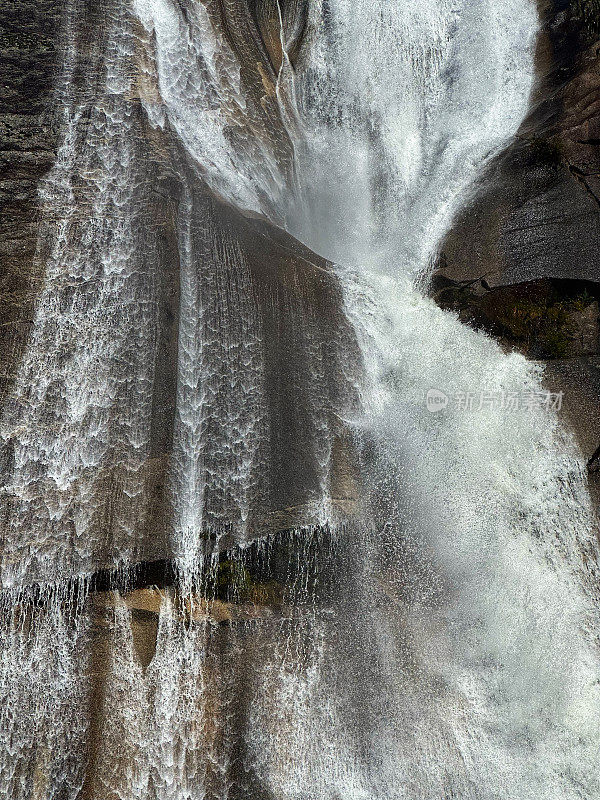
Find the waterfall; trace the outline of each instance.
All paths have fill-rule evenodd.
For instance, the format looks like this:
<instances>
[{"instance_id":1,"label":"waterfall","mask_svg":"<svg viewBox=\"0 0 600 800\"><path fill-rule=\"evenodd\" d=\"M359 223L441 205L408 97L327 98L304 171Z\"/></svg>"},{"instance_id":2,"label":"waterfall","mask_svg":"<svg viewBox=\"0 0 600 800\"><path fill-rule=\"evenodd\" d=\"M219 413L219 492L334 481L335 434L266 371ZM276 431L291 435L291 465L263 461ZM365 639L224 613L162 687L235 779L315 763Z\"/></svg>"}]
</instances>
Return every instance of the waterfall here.
<instances>
[{"instance_id":1,"label":"waterfall","mask_svg":"<svg viewBox=\"0 0 600 800\"><path fill-rule=\"evenodd\" d=\"M150 451L150 414L156 332L156 237L146 232L139 206L143 185L141 152L136 143L140 126L133 107L124 97L131 91L134 42L125 7L113 9L105 36L93 44L89 58L103 76L97 94L77 86L78 59L75 52L74 7L69 11L65 64L56 94L64 123L64 135L54 167L41 186L42 216L39 257L45 261L45 281L37 306L32 335L11 397L1 419L0 434L8 465L2 486L9 511L8 533L2 539L2 585L6 587L34 580L46 582L93 570L95 563L109 555L116 561L126 561L136 551L135 530L144 511L144 476ZM102 495L109 493L122 510L111 527Z\"/></svg>"},{"instance_id":2,"label":"waterfall","mask_svg":"<svg viewBox=\"0 0 600 800\"><path fill-rule=\"evenodd\" d=\"M597 548L582 459L555 417L534 401L543 394L540 369L516 354L505 355L495 343L439 309L420 292L438 244L459 204L465 201L484 163L515 134L526 111L532 85L537 19L533 3L441 2L355 4L334 0L313 12L311 45L302 65L292 76L304 136L297 146L299 201L290 212L290 229L336 262L345 287L346 312L356 327L366 367L363 414L354 422L370 456L362 462L369 479L376 533L368 545L356 608L381 593L388 610L370 609L373 632L354 631L353 646L362 648L369 675L378 674L385 705L353 698L351 716L343 705L328 737L339 754L350 737L343 726L379 710L366 746L369 761L356 776L357 755L345 757L347 794L354 797L593 797L599 790L595 740L598 661L592 632L597 624ZM289 768L298 773L297 796L334 796L341 776L320 772L317 752ZM432 389L451 401L444 411L432 414L425 401ZM529 398L518 409L501 399L511 397ZM359 699L366 679L352 677ZM317 711L314 734L327 723ZM271 777L281 795L280 773Z\"/></svg>"},{"instance_id":3,"label":"waterfall","mask_svg":"<svg viewBox=\"0 0 600 800\"><path fill-rule=\"evenodd\" d=\"M444 800L577 800L600 797L597 545L582 458L553 410L544 407L541 369L437 308L423 290L440 241L489 160L511 140L529 108L538 24L534 0L255 0L109 0L102 38L82 42L77 22L87 5L74 0L66 16L64 64L56 89L63 134L56 164L41 186L40 260L46 267L29 341L0 424L4 460L0 643L0 789L9 800ZM97 572L171 558L175 579L160 589L113 584L98 592Z\"/></svg>"}]
</instances>

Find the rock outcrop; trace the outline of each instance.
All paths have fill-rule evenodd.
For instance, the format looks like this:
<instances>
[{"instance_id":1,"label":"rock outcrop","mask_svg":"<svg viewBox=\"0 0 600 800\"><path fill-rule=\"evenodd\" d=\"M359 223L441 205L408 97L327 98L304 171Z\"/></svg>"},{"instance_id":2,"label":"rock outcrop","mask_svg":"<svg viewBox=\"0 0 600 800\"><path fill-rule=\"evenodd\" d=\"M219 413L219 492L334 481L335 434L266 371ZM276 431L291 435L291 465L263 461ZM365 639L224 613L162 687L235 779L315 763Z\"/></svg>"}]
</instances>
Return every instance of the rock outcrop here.
<instances>
[{"instance_id":1,"label":"rock outcrop","mask_svg":"<svg viewBox=\"0 0 600 800\"><path fill-rule=\"evenodd\" d=\"M570 2L543 2L540 10L543 26L537 53L538 83L532 99L532 108L511 145L495 159L481 177L475 196L459 215L443 243L438 272L449 279L460 281L483 279L491 286L521 283L545 278L596 281L600 279L597 256L600 246L600 23L581 12L589 3L574 1Z\"/></svg>"}]
</instances>

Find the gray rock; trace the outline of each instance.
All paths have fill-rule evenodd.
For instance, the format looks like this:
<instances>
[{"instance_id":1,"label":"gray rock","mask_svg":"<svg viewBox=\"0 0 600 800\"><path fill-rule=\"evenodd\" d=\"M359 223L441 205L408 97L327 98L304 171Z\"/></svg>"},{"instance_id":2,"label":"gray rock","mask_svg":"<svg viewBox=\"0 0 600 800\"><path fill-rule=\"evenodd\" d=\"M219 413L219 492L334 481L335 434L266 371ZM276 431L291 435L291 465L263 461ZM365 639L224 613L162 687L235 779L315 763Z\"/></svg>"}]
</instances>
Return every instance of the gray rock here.
<instances>
[{"instance_id":1,"label":"gray rock","mask_svg":"<svg viewBox=\"0 0 600 800\"><path fill-rule=\"evenodd\" d=\"M600 277L600 23L596 6L591 3L539 0L543 28L537 52L538 83L530 112L514 141L487 167L469 203L458 215L442 245L431 290L440 305L458 312L462 320L495 336L506 348L517 348L533 359L545 358L545 381L550 390L564 393L563 417L592 467L600 462L600 380L598 302ZM573 305L572 298L579 293L597 300ZM547 301L549 286L554 294L552 302ZM599 481L591 475L593 488Z\"/></svg>"}]
</instances>

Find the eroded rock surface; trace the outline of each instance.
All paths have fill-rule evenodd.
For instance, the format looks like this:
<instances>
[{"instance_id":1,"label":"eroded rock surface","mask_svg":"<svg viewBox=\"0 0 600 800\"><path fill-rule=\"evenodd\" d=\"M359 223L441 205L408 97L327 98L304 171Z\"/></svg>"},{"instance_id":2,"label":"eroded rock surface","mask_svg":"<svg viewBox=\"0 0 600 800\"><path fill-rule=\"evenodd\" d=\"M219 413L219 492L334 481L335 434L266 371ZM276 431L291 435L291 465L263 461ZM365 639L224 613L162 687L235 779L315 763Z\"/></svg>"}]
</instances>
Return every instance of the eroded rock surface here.
<instances>
[{"instance_id":1,"label":"eroded rock surface","mask_svg":"<svg viewBox=\"0 0 600 800\"><path fill-rule=\"evenodd\" d=\"M203 168L165 118L158 124L147 109L160 102L150 37L139 20L109 0L96 9L81 1L67 6L22 1L19 7L1 5L0 67L4 70L0 123L3 127L0 316L0 398L3 410L0 533L4 577L9 582L54 580L123 564L176 558L188 527L203 529L199 539L226 535L226 542L319 522L323 512L345 519L357 508L357 478L350 439L340 419L358 404L360 357L351 327L343 315L341 289L330 265L259 214L240 210L207 187ZM290 144L275 98L277 52L271 38L275 9L267 3L209 2L206 19L217 19L241 65L241 90L247 94L246 118L235 121L237 135L254 135L272 150L285 178L290 162ZM291 46L303 36L306 8L298 2L286 5L282 19ZM24 31L15 27L22 18L29 21Z\"/></svg>"},{"instance_id":2,"label":"eroded rock surface","mask_svg":"<svg viewBox=\"0 0 600 800\"><path fill-rule=\"evenodd\" d=\"M35 256L38 243L38 182L54 162L59 133L51 100L51 91L60 63L60 24L62 16L61 4L48 0L16 0L0 3L0 67L2 75L0 82L0 402L4 397L19 359L19 354L31 323L33 299L41 277L41 269L37 266Z\"/></svg>"}]
</instances>

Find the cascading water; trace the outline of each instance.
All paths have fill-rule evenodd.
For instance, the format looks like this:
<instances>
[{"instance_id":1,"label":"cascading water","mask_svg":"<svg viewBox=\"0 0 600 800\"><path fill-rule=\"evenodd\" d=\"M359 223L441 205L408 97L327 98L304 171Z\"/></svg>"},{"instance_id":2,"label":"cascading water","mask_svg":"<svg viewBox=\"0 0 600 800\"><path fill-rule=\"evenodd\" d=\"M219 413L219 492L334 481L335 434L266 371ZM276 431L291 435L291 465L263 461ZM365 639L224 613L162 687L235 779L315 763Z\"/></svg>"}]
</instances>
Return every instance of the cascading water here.
<instances>
[{"instance_id":1,"label":"cascading water","mask_svg":"<svg viewBox=\"0 0 600 800\"><path fill-rule=\"evenodd\" d=\"M9 800L32 798L375 800L567 800L600 798L596 554L582 462L554 415L534 403L542 385L538 369L440 310L419 291L441 238L486 161L518 131L533 83L537 17L531 0L353 0L301 3L186 2L121 0L111 5L107 37L93 49L106 78L94 96L76 97L73 37L62 77L66 132L56 166L44 186L48 207L60 198L33 334L0 432L12 455L5 493L12 499L3 553L0 786ZM303 361L285 390L306 399L294 433L308 441L312 465L306 491L298 493L308 524L284 535L260 537L259 507L276 508L267 464L279 464L273 428L286 423L272 411L273 364L264 342L279 329L254 307L278 303L274 293L258 301L255 270L231 223L221 221L215 200L198 191L199 179L234 206L269 217L337 266L346 316L360 345L360 359L347 332L324 337L303 305L291 313ZM170 548L181 579L176 587L141 597L87 594L87 583L67 580L132 558L146 505L144 465L152 455L152 384L156 370L158 240L145 234L140 200L146 162L136 146L141 106L154 133L172 135L181 185L176 212L180 286L177 381L170 474ZM338 525L333 500L340 419L355 441L364 501L350 524ZM112 468L120 502L104 512L99 485ZM429 389L461 400L434 414L424 402ZM103 524L108 515L118 530L107 549ZM266 46L249 36L254 13ZM507 399L515 394L532 399L516 408ZM77 217L86 197L93 213ZM330 372L344 374L333 392Z\"/></svg>"},{"instance_id":2,"label":"cascading water","mask_svg":"<svg viewBox=\"0 0 600 800\"><path fill-rule=\"evenodd\" d=\"M94 45L88 57L103 68L98 95L77 86L78 62L75 51L75 7L68 14L68 45L57 95L65 130L55 166L40 188L43 212L40 253L46 264L45 283L37 306L32 335L13 392L1 419L0 434L8 469L2 484L9 520L2 545L1 583L5 587L33 581L51 581L92 570L104 551L124 562L136 549L136 527L144 513L144 471L149 454L151 394L148 389L154 379L156 326L156 236L146 233L138 207L144 179L136 138L140 128L133 106L124 99L132 86L133 39L125 7L112 9L106 35ZM112 519L101 496L109 493L122 512Z\"/></svg>"},{"instance_id":3,"label":"cascading water","mask_svg":"<svg viewBox=\"0 0 600 800\"><path fill-rule=\"evenodd\" d=\"M420 797L595 797L600 789L596 759L598 658L590 632L597 623L596 546L582 463L553 416L535 405L541 393L540 372L518 355L507 356L486 337L469 330L416 291L454 212L485 162L515 132L526 111L533 78L533 51L537 21L533 3L441 2L352 4L335 0L320 14L315 10L311 52L293 78L305 137L297 146L300 204L291 213L291 228L302 239L337 262L346 291L346 309L358 332L367 371L364 414L356 423L370 454L365 466L372 495L376 533L368 550L357 608L381 592L388 605L385 614L371 609L372 627L360 646L378 679L387 701L382 709L368 696L366 717L378 711L367 747L368 763L351 796ZM317 769L307 777L306 758L298 769L301 796L334 796L336 782ZM434 415L424 403L428 391L437 389L459 402ZM505 400L511 396L534 398L517 409ZM314 731L324 729L319 713Z\"/></svg>"}]
</instances>

